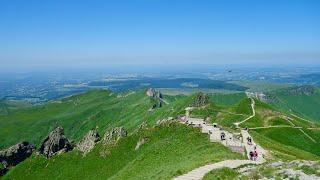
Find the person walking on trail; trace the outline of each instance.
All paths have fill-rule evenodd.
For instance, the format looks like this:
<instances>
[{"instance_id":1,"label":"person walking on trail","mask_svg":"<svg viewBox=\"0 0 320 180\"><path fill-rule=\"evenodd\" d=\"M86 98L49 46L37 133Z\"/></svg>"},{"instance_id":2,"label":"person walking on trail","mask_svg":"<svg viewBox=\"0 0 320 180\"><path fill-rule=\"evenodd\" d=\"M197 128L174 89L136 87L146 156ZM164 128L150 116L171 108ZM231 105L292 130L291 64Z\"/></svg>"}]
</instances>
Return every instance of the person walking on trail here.
<instances>
[{"instance_id":1,"label":"person walking on trail","mask_svg":"<svg viewBox=\"0 0 320 180\"><path fill-rule=\"evenodd\" d=\"M247 137L247 143L248 145L252 145L252 141L251 137Z\"/></svg>"},{"instance_id":2,"label":"person walking on trail","mask_svg":"<svg viewBox=\"0 0 320 180\"><path fill-rule=\"evenodd\" d=\"M254 160L255 161L256 161L258 156L258 154L256 150L253 152Z\"/></svg>"},{"instance_id":3,"label":"person walking on trail","mask_svg":"<svg viewBox=\"0 0 320 180\"><path fill-rule=\"evenodd\" d=\"M222 141L225 140L225 133L223 131L221 134L221 139Z\"/></svg>"},{"instance_id":4,"label":"person walking on trail","mask_svg":"<svg viewBox=\"0 0 320 180\"><path fill-rule=\"evenodd\" d=\"M249 156L250 156L250 160L254 160L254 155L252 151L250 151Z\"/></svg>"}]
</instances>

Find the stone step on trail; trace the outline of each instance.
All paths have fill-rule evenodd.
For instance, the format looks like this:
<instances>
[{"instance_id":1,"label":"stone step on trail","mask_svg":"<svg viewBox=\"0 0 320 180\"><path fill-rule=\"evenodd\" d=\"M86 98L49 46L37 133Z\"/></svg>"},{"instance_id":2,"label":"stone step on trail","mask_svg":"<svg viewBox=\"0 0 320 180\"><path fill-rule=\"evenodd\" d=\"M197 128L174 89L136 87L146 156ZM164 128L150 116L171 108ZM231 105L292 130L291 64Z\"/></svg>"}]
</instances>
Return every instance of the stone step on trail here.
<instances>
[{"instance_id":1,"label":"stone step on trail","mask_svg":"<svg viewBox=\"0 0 320 180\"><path fill-rule=\"evenodd\" d=\"M173 179L176 180L201 180L205 175L206 174L215 169L219 169L224 167L231 168L233 169L243 165L250 164L257 164L259 163L254 161L248 160L226 160L224 161L223 161L207 165L200 167L191 171L190 172L180 176L179 176Z\"/></svg>"}]
</instances>

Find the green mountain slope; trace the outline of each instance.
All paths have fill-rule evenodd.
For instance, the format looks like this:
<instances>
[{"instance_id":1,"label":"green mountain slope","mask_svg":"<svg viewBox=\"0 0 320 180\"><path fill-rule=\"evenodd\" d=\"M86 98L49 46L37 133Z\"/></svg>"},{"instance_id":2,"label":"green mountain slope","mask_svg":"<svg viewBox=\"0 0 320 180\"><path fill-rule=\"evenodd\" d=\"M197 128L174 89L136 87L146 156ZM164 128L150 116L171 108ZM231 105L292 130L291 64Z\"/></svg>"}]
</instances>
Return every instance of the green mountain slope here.
<instances>
[{"instance_id":1,"label":"green mountain slope","mask_svg":"<svg viewBox=\"0 0 320 180\"><path fill-rule=\"evenodd\" d=\"M320 115L319 111L320 103L320 89L312 86L302 86L298 87L293 87L274 91L269 94L274 98L273 103L276 107L280 108L285 111L289 113L293 113L308 119L315 121L320 121Z\"/></svg>"},{"instance_id":2,"label":"green mountain slope","mask_svg":"<svg viewBox=\"0 0 320 180\"><path fill-rule=\"evenodd\" d=\"M170 179L175 176L182 174L202 165L227 159L244 159L242 155L233 153L228 149L220 144L216 143L210 143L207 135L201 133L199 129L179 124L174 123L169 125L167 124L146 129L135 133L119 141L118 145L106 148L102 144L98 144L94 150L84 157L77 151L73 151L47 160L41 156L33 156L12 169L3 179L45 179L49 178L56 179L63 179L69 177L66 179ZM149 141L141 146L138 150L134 149L140 137L149 137ZM110 152L106 157L101 155L106 150Z\"/></svg>"},{"instance_id":3,"label":"green mountain slope","mask_svg":"<svg viewBox=\"0 0 320 180\"><path fill-rule=\"evenodd\" d=\"M31 106L32 105L28 103L23 101L4 100L0 100L0 115L7 115L12 111L19 109L24 108Z\"/></svg>"},{"instance_id":4,"label":"green mountain slope","mask_svg":"<svg viewBox=\"0 0 320 180\"><path fill-rule=\"evenodd\" d=\"M275 155L285 159L305 159L320 158L320 153L318 150L320 146L320 141L319 137L320 131L320 126L318 123L314 123L302 120L299 118L283 112L272 104L268 104L255 99L255 116L239 125L242 128L249 128L253 136L262 146L275 152ZM228 130L237 131L234 122L240 122L252 115L251 102L249 98L244 98L239 102L229 107L223 106L223 107L211 104L203 108L196 109L192 111L191 116L203 118L210 117L211 121L217 123ZM308 136L312 137L317 142L313 142ZM307 135L300 131L303 130Z\"/></svg>"},{"instance_id":5,"label":"green mountain slope","mask_svg":"<svg viewBox=\"0 0 320 180\"><path fill-rule=\"evenodd\" d=\"M9 179L46 179L46 177L61 179L68 177L68 179L92 179L96 178L123 179L142 179L146 178L159 179L169 179L205 164L226 159L239 158L245 158L238 154L235 154L217 143L210 143L207 135L201 134L199 129L175 123L158 126L153 126L157 120L185 114L185 107L193 103L195 95L164 96L163 107L150 110L154 103L152 99L146 95L144 90L119 94L102 90L95 90L54 101L39 106L25 107L10 111L6 114L0 115L0 149L7 147L23 140L30 141L38 146L47 134L57 125L62 126L65 130L66 136L75 142L79 141L89 130L98 127L99 134L104 134L107 129L118 126L123 126L129 130L129 136L120 140L116 146L108 147L99 143L91 153L84 157L76 150L56 156L48 160L40 156L34 155L10 170L4 178ZM241 94L233 94L223 95L213 94L209 103L202 107L195 108L191 112L191 116L205 118L209 117L212 122L216 122L224 128L236 133L240 132L233 123L247 120L239 125L240 128L248 128L255 141L270 152L272 157L284 160L307 159L311 160L320 159L320 124L306 121L294 116L273 104L268 104L255 99L255 116L248 119L253 113L251 106L252 100ZM141 137L148 137L149 141L135 151L136 144ZM147 128L141 131L137 128L142 122L147 122Z\"/></svg>"},{"instance_id":6,"label":"green mountain slope","mask_svg":"<svg viewBox=\"0 0 320 180\"><path fill-rule=\"evenodd\" d=\"M283 145L293 147L310 153L316 155L320 157L320 141L318 141L314 142L305 135L298 129L290 128L268 128L270 129L265 129L253 130L258 134L262 135L266 137ZM315 136L315 137L320 133L319 129L318 132L309 132L307 133L311 136Z\"/></svg>"},{"instance_id":7,"label":"green mountain slope","mask_svg":"<svg viewBox=\"0 0 320 180\"><path fill-rule=\"evenodd\" d=\"M108 91L96 90L55 101L50 102L44 105L36 106L10 112L8 115L0 115L0 149L7 147L20 141L25 140L38 145L53 128L58 125L64 128L67 136L74 141L78 141L91 129L98 127L101 134L108 128L119 126L123 126L131 132L143 122L153 123L159 119L166 118L170 116L174 117L180 113L184 113L184 109L192 100L192 96L178 96L170 97L166 96L165 99L170 103L161 108L149 111L154 102L142 90L134 93L120 94L116 94Z\"/></svg>"}]
</instances>

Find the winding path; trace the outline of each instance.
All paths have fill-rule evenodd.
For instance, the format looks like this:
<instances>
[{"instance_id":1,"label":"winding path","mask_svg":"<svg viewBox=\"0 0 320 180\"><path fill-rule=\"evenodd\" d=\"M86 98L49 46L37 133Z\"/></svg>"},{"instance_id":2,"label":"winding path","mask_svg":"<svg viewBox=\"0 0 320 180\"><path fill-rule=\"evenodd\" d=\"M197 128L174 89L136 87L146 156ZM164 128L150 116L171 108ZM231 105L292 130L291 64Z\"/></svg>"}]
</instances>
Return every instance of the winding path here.
<instances>
[{"instance_id":1,"label":"winding path","mask_svg":"<svg viewBox=\"0 0 320 180\"><path fill-rule=\"evenodd\" d=\"M250 160L227 160L211 164L206 165L195 169L183 175L173 178L176 180L201 180L204 176L204 175L213 170L225 167L232 168L236 168L242 165L251 164L261 164L265 162L264 156L266 152L262 147L254 143L253 139L249 134L247 130L241 130L242 139L241 141L233 138L233 134L228 132L229 131L222 130L216 126L212 124L207 124L204 119L198 118L193 118L189 117L190 111L193 107L187 107L186 110L186 116L187 120L184 124L190 125L201 128L202 133L207 133L210 137L210 141L215 142L219 142L226 146L244 147L247 153L248 158L250 159L249 154L250 150L251 151L257 150L258 154L258 158L254 161ZM225 140L221 140L221 133L224 132L226 137ZM246 142L248 137L252 138L252 142L250 145ZM253 101L252 108L255 106ZM255 113L252 114L255 115Z\"/></svg>"},{"instance_id":2,"label":"winding path","mask_svg":"<svg viewBox=\"0 0 320 180\"><path fill-rule=\"evenodd\" d=\"M239 125L256 116L254 115L256 114L255 111L255 102L253 98L249 98L251 99L251 103L252 115L240 122L233 123L237 126L235 127L239 127Z\"/></svg>"},{"instance_id":3,"label":"winding path","mask_svg":"<svg viewBox=\"0 0 320 180\"><path fill-rule=\"evenodd\" d=\"M201 180L205 175L206 174L215 169L219 169L224 167L231 168L236 168L243 165L252 164L259 164L261 163L257 162L249 160L227 160L223 161L206 165L195 169L183 175L174 178L174 180Z\"/></svg>"},{"instance_id":4,"label":"winding path","mask_svg":"<svg viewBox=\"0 0 320 180\"><path fill-rule=\"evenodd\" d=\"M267 126L257 127L247 128L250 130L261 129L276 128L288 128L301 129L302 127L295 126L283 125L280 125L276 126Z\"/></svg>"}]
</instances>

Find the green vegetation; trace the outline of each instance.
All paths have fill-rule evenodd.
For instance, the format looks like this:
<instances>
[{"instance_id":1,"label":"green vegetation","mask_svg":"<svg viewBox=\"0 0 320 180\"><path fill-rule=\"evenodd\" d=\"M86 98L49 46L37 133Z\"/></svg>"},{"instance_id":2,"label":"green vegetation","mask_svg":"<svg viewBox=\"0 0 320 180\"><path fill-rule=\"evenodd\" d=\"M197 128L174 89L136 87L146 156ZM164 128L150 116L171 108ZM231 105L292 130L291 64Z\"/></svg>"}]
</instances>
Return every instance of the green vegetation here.
<instances>
[{"instance_id":1,"label":"green vegetation","mask_svg":"<svg viewBox=\"0 0 320 180\"><path fill-rule=\"evenodd\" d=\"M192 116L201 117L203 118L210 117L211 121L215 123L217 123L225 127L234 127L233 123L240 121L248 117L252 114L251 105L250 106L251 102L249 98L243 98L235 104L231 106L227 106L223 105L224 106L219 106L212 102L207 106L204 108L198 108L192 111ZM227 98L227 99L224 104L227 104L231 100ZM220 104L223 104L221 103L223 99L222 98ZM228 97L232 97L231 95ZM240 99L238 96L237 99L239 98Z\"/></svg>"},{"instance_id":2,"label":"green vegetation","mask_svg":"<svg viewBox=\"0 0 320 180\"><path fill-rule=\"evenodd\" d=\"M127 137L120 140L116 146L109 147L99 144L94 150L84 157L77 151L59 155L47 160L44 157L35 155L12 169L3 179L47 179L48 177L60 179L68 177L68 179L169 179L175 176L182 174L202 165L212 162L216 162L227 159L240 159L245 158L239 154L233 153L230 150L218 143L209 143L207 135L201 133L199 129L173 123L160 126L146 128ZM144 144L137 150L134 149L140 137L148 137L149 141Z\"/></svg>"},{"instance_id":3,"label":"green vegetation","mask_svg":"<svg viewBox=\"0 0 320 180\"><path fill-rule=\"evenodd\" d=\"M246 98L246 95L243 93L236 93L228 94L217 93L213 94L209 94L210 100L215 104L221 106L229 106L234 105L240 102L242 99Z\"/></svg>"},{"instance_id":4,"label":"green vegetation","mask_svg":"<svg viewBox=\"0 0 320 180\"><path fill-rule=\"evenodd\" d=\"M251 131L253 135L262 146L268 149L278 151L281 153L296 157L297 158L306 159L310 159L315 158L319 159L320 153L320 148L319 150L320 145L319 141L315 143L311 140L298 129L290 128L270 128L266 129L262 129L256 130ZM313 133L309 135L314 136ZM290 157L287 158L291 159Z\"/></svg>"},{"instance_id":5,"label":"green vegetation","mask_svg":"<svg viewBox=\"0 0 320 180\"><path fill-rule=\"evenodd\" d=\"M302 165L300 168L304 173L310 175L314 174L319 176L320 174L320 172L316 171L318 170L314 168L306 165Z\"/></svg>"},{"instance_id":6,"label":"green vegetation","mask_svg":"<svg viewBox=\"0 0 320 180\"><path fill-rule=\"evenodd\" d=\"M217 169L212 171L208 173L204 176L203 180L235 180L239 178L237 177L241 174L239 173L235 170L228 168L220 168L222 169Z\"/></svg>"},{"instance_id":7,"label":"green vegetation","mask_svg":"<svg viewBox=\"0 0 320 180\"><path fill-rule=\"evenodd\" d=\"M94 90L86 93L77 95L56 101L50 102L44 105L35 106L28 108L13 111L6 115L0 115L0 149L7 147L20 141L25 140L38 145L56 125L64 127L67 137L77 142L90 130L98 126L101 134L107 129L116 126L123 126L131 132L143 122L154 123L159 119L166 118L170 116L174 117L180 114L184 114L184 108L192 102L192 96L177 96L173 97L167 96L163 97L168 100L170 104L166 105L161 108L149 111L153 104L152 100L145 95L145 91L139 91L135 93L120 94L116 94L109 91L99 90Z\"/></svg>"},{"instance_id":8,"label":"green vegetation","mask_svg":"<svg viewBox=\"0 0 320 180\"><path fill-rule=\"evenodd\" d=\"M23 101L6 100L0 100L0 115L6 115L10 113L11 111L24 108L31 106L32 105L28 103Z\"/></svg>"},{"instance_id":9,"label":"green vegetation","mask_svg":"<svg viewBox=\"0 0 320 180\"><path fill-rule=\"evenodd\" d=\"M32 106L12 105L0 114L0 149L7 147L23 140L33 143L38 147L40 143L55 126L59 125L65 129L66 137L77 143L89 130L97 127L100 134L104 134L107 129L118 126L124 126L129 132L129 136L120 140L116 146L106 146L99 143L92 152L84 157L79 151L75 150L52 158L48 160L41 156L34 155L8 172L4 179L46 179L47 177L76 179L168 179L180 175L205 164L233 158L237 159L246 158L234 153L217 143L209 143L208 135L200 133L199 129L175 123L153 126L156 121L185 114L185 108L191 104L195 95L164 95L165 102L161 108L151 109L154 102L143 90L119 94L104 90L94 90L85 93L49 102L43 105ZM294 116L290 112L278 107L277 104L267 104L255 99L255 116L239 126L250 128L261 127L265 129L251 129L250 133L258 144L271 152L272 158L287 160L305 159L310 160L320 160L320 135L319 124L306 121ZM205 118L209 117L211 121L222 125L225 129L240 132L235 127L233 123L242 121L252 115L251 100L242 93L234 94L209 94L210 100L209 104L192 110L191 116ZM205 178L211 178L230 179L238 177L237 170L223 168L209 173ZM141 137L148 137L148 141L137 150L134 148ZM270 169L261 169L260 175L267 177L274 171ZM137 127L144 122L149 125L141 131ZM268 127L271 126L292 126L301 127L305 134L299 128L287 127ZM250 178L255 178L259 176L259 172L250 174ZM9 107L4 102L2 107ZM287 97L293 93L286 93Z\"/></svg>"},{"instance_id":10,"label":"green vegetation","mask_svg":"<svg viewBox=\"0 0 320 180\"><path fill-rule=\"evenodd\" d=\"M314 92L303 92L299 92L299 87L294 87L296 88L290 88L274 91L270 93L275 99L273 103L277 108L279 108L288 113L293 113L313 121L320 121L320 115L319 111L320 103L320 92L319 88L315 88Z\"/></svg>"}]
</instances>

